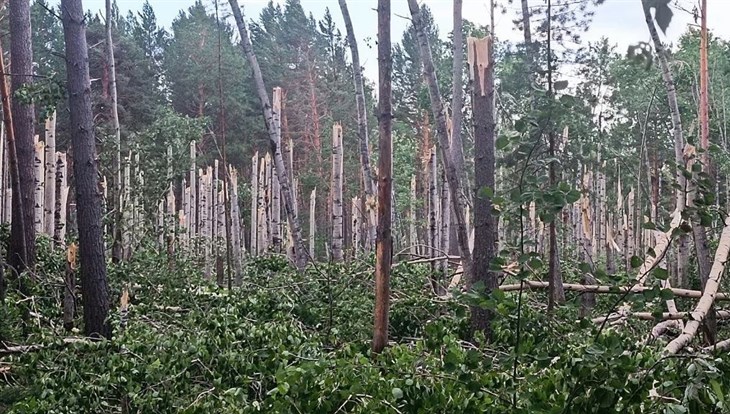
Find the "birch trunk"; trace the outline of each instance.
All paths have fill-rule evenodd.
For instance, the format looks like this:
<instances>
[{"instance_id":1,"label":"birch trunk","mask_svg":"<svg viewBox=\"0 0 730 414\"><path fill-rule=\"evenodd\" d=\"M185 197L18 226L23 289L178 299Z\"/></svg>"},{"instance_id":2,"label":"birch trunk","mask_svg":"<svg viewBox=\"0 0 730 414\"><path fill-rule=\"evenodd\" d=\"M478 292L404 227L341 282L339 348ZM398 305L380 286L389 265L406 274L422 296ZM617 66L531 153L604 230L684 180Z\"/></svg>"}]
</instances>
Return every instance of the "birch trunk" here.
<instances>
[{"instance_id":1,"label":"birch trunk","mask_svg":"<svg viewBox=\"0 0 730 414\"><path fill-rule=\"evenodd\" d=\"M198 196L197 185L196 162L196 142L192 141L190 144L190 162L189 169L190 207L190 217L188 221L189 225L189 231L191 239L194 239L191 245L192 250L194 251L197 245L198 227L198 223L197 219L198 215Z\"/></svg>"},{"instance_id":2,"label":"birch trunk","mask_svg":"<svg viewBox=\"0 0 730 414\"><path fill-rule=\"evenodd\" d=\"M452 197L452 208L455 214L459 247L465 279L471 284L473 276L471 251L469 247L469 240L466 226L465 207L467 203L461 180L452 159L452 154L448 139L446 123L441 96L432 59L431 51L420 9L416 0L408 0L409 7L413 21L413 25L416 30L422 59L424 76L428 85L432 110L436 123L442 160L446 170L447 179Z\"/></svg>"},{"instance_id":3,"label":"birch trunk","mask_svg":"<svg viewBox=\"0 0 730 414\"><path fill-rule=\"evenodd\" d=\"M45 151L45 146L43 142L38 140L38 136L36 136L34 160L35 187L34 196L34 228L36 234L42 234L44 231L44 211L45 177L44 167L45 165L44 157Z\"/></svg>"},{"instance_id":4,"label":"birch trunk","mask_svg":"<svg viewBox=\"0 0 730 414\"><path fill-rule=\"evenodd\" d=\"M340 124L333 125L332 140L332 194L331 198L332 202L332 251L333 261L340 262L344 259L343 250L343 170L343 159L342 128Z\"/></svg>"},{"instance_id":5,"label":"birch trunk","mask_svg":"<svg viewBox=\"0 0 730 414\"><path fill-rule=\"evenodd\" d=\"M66 213L69 190L67 182L67 170L66 153L56 152L56 168L55 185L57 193L55 197L54 218L55 218L54 233L54 242L57 246L62 247L66 245Z\"/></svg>"},{"instance_id":6,"label":"birch trunk","mask_svg":"<svg viewBox=\"0 0 730 414\"><path fill-rule=\"evenodd\" d=\"M314 188L311 193L310 196L309 215L310 213L309 222L309 252L310 260L314 261L316 256L315 253L316 226L316 188Z\"/></svg>"},{"instance_id":7,"label":"birch trunk","mask_svg":"<svg viewBox=\"0 0 730 414\"><path fill-rule=\"evenodd\" d=\"M353 197L351 203L351 217L352 247L352 254L353 258L356 258L361 244L361 228L362 216L360 206L360 197Z\"/></svg>"},{"instance_id":8,"label":"birch trunk","mask_svg":"<svg viewBox=\"0 0 730 414\"><path fill-rule=\"evenodd\" d=\"M417 223L416 200L417 202L416 183L416 177L414 174L411 178L410 191L409 218L409 233L410 253L412 257L418 256L418 244L419 244L416 225Z\"/></svg>"},{"instance_id":9,"label":"birch trunk","mask_svg":"<svg viewBox=\"0 0 730 414\"><path fill-rule=\"evenodd\" d=\"M453 54L452 79L452 97L451 106L452 112L451 155L453 159L454 167L459 174L461 183L468 183L465 165L461 132L462 129L463 85L464 66L463 61L463 21L462 16L463 0L454 0L453 5ZM448 244L442 244L444 250L448 249Z\"/></svg>"},{"instance_id":10,"label":"birch trunk","mask_svg":"<svg viewBox=\"0 0 730 414\"><path fill-rule=\"evenodd\" d=\"M241 243L242 237L242 230L240 225L241 221L238 192L238 171L229 165L228 182L230 188L229 192L230 196L231 232L232 261L234 269L234 279L237 286L241 285L243 276L242 263L242 251L244 250Z\"/></svg>"},{"instance_id":11,"label":"birch trunk","mask_svg":"<svg viewBox=\"0 0 730 414\"><path fill-rule=\"evenodd\" d=\"M250 223L250 232L249 251L251 255L256 256L258 252L257 234L258 226L258 191L259 185L258 180L259 172L259 168L258 164L259 158L258 152L256 152L252 158L251 189L251 200Z\"/></svg>"},{"instance_id":12,"label":"birch trunk","mask_svg":"<svg viewBox=\"0 0 730 414\"><path fill-rule=\"evenodd\" d=\"M262 107L263 113L271 143L271 151L274 157L274 162L282 193L294 244L297 268L303 270L306 264L306 252L298 216L293 208L294 203L289 179L281 152L281 145L276 127L273 121L273 116L260 68L252 48L245 22L237 0L229 0L234 17L236 21L241 39L241 43L244 53L247 57L253 70L256 87Z\"/></svg>"},{"instance_id":13,"label":"birch trunk","mask_svg":"<svg viewBox=\"0 0 730 414\"><path fill-rule=\"evenodd\" d=\"M436 146L433 146L430 153L429 170L429 238L430 256L432 259L440 256L439 244L439 227L438 223L439 213L438 180L438 166L436 156ZM434 292L438 292L437 287L437 282L435 278L435 263L432 262L432 286Z\"/></svg>"},{"instance_id":14,"label":"birch trunk","mask_svg":"<svg viewBox=\"0 0 730 414\"><path fill-rule=\"evenodd\" d=\"M43 232L50 237L53 237L55 226L54 220L55 204L55 198L56 190L55 186L56 180L56 152L55 148L56 122L56 111L46 121L45 126L45 176L44 181L45 185L44 204L44 228Z\"/></svg>"},{"instance_id":15,"label":"birch trunk","mask_svg":"<svg viewBox=\"0 0 730 414\"><path fill-rule=\"evenodd\" d=\"M123 226L123 207L121 149L121 141L120 126L118 114L115 57L114 59L114 47L112 35L112 0L105 0L106 19L105 26L106 31L105 48L107 64L109 71L109 85L111 117L115 149L112 169L113 179L113 201L111 209L114 213L114 238L112 251L115 260L119 262L122 258L124 248L122 247L123 241L122 231L119 231L119 227Z\"/></svg>"},{"instance_id":16,"label":"birch trunk","mask_svg":"<svg viewBox=\"0 0 730 414\"><path fill-rule=\"evenodd\" d=\"M280 185L277 175L272 175L271 198L271 227L272 231L271 235L273 251L276 253L281 253L282 239L281 232L281 212ZM282 90L278 87L273 88L273 121L277 135L277 139L280 144L281 141L281 126Z\"/></svg>"}]
</instances>

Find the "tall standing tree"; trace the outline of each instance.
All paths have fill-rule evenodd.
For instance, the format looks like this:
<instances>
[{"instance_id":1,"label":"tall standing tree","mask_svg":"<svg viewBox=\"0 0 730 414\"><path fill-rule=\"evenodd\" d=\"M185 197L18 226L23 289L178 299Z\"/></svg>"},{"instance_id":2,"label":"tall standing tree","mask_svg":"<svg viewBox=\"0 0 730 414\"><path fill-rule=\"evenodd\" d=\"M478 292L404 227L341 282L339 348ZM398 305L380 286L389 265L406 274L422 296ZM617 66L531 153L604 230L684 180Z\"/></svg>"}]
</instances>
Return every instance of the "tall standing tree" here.
<instances>
[{"instance_id":1,"label":"tall standing tree","mask_svg":"<svg viewBox=\"0 0 730 414\"><path fill-rule=\"evenodd\" d=\"M9 254L9 264L19 273L28 268L32 268L36 258L35 235L35 210L31 207L35 204L34 139L35 119L33 103L19 97L29 95L24 91L32 86L34 72L33 67L30 10L30 2L26 0L10 0L9 5L10 32L11 36L10 51L12 65L11 92L14 98L11 103L20 185L19 191L13 192L22 199L23 210L19 210L19 204L15 204L12 213L11 234ZM22 223L28 224L23 228Z\"/></svg>"},{"instance_id":2,"label":"tall standing tree","mask_svg":"<svg viewBox=\"0 0 730 414\"><path fill-rule=\"evenodd\" d=\"M84 330L87 336L96 336L111 337L111 327L107 320L109 302L102 220L102 195L99 190L99 172L92 109L85 17L81 0L62 0L61 5L66 51L67 87L69 99L71 144L74 157L73 166L76 192L76 204L84 208L79 208L77 213L81 272L81 281L84 315Z\"/></svg>"},{"instance_id":3,"label":"tall standing tree","mask_svg":"<svg viewBox=\"0 0 730 414\"><path fill-rule=\"evenodd\" d=\"M112 255L114 260L118 262L122 260L123 253L122 237L123 231L122 227L123 211L122 177L121 164L121 133L119 121L117 101L117 94L116 67L114 57L114 44L112 36L112 7L111 0L106 0L105 4L106 8L105 24L106 34L106 43L105 41L107 63L109 70L109 88L112 129L114 146L112 171L113 177L113 203L111 207L113 211L114 220L113 235L114 233Z\"/></svg>"},{"instance_id":4,"label":"tall standing tree","mask_svg":"<svg viewBox=\"0 0 730 414\"><path fill-rule=\"evenodd\" d=\"M378 218L376 242L375 295L374 330L372 349L374 353L380 353L387 344L388 332L390 289L390 272L392 260L392 235L391 231L392 193L392 95L391 85L392 67L390 7L390 0L378 0L378 56L379 78L379 106L378 110L379 126L378 195Z\"/></svg>"}]
</instances>

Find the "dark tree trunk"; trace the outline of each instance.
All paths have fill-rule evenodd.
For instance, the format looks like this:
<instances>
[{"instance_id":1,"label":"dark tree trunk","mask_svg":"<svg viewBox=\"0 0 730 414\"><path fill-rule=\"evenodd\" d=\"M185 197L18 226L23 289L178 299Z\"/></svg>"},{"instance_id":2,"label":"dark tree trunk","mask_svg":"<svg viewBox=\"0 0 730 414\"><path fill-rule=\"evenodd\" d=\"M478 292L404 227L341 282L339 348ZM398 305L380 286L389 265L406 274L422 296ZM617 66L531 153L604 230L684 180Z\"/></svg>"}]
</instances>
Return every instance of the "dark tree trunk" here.
<instances>
[{"instance_id":1,"label":"dark tree trunk","mask_svg":"<svg viewBox=\"0 0 730 414\"><path fill-rule=\"evenodd\" d=\"M495 258L497 247L497 219L492 213L492 202L487 190L495 191L495 128L496 124L494 114L494 80L493 51L491 38L487 38L485 42L472 42L468 47L473 48L474 56L480 56L486 53L486 67L481 65L482 59L477 58L476 62L472 62L472 71L474 80L472 90L472 97L474 117L475 179L473 277L473 283L483 283L487 294L498 288L497 274L490 270L490 262ZM474 332L481 331L489 338L491 311L479 306L472 306L471 327Z\"/></svg>"},{"instance_id":2,"label":"dark tree trunk","mask_svg":"<svg viewBox=\"0 0 730 414\"><path fill-rule=\"evenodd\" d=\"M12 211L11 238L9 256L9 264L19 273L28 268L32 268L35 262L36 255L35 242L35 218L34 199L35 183L34 158L34 109L32 104L27 104L18 99L12 99L11 104L16 152L19 177L20 191L13 194L19 194L24 208L20 211L20 204L14 204ZM9 21L11 38L10 51L12 68L11 91L12 96L32 82L33 62L31 43L30 2L26 0L9 0Z\"/></svg>"},{"instance_id":3,"label":"dark tree trunk","mask_svg":"<svg viewBox=\"0 0 730 414\"><path fill-rule=\"evenodd\" d=\"M378 0L378 54L379 76L379 147L378 176L378 218L376 238L375 297L374 330L372 349L374 353L380 353L388 342L389 284L392 255L391 215L392 205L392 147L391 134L392 112L391 89L392 61L391 51L390 18L390 0Z\"/></svg>"},{"instance_id":4,"label":"dark tree trunk","mask_svg":"<svg viewBox=\"0 0 730 414\"><path fill-rule=\"evenodd\" d=\"M81 280L85 334L89 336L98 336L111 337L111 327L106 320L109 310L109 295L106 274L105 253L102 230L102 195L99 190L99 173L95 142L88 61L88 50L86 38L85 16L81 0L62 0L61 4L66 50L67 84L69 99L71 143L74 156L74 174L77 206L78 222Z\"/></svg>"}]
</instances>

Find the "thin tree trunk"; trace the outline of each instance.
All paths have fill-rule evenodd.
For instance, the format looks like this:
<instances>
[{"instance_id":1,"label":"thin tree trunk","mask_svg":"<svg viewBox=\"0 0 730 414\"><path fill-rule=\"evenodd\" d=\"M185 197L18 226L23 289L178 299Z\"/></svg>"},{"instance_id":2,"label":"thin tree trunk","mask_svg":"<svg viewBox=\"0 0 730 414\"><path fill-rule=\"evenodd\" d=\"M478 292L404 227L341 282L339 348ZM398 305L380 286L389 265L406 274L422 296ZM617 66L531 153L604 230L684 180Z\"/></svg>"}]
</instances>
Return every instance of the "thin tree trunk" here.
<instances>
[{"instance_id":1,"label":"thin tree trunk","mask_svg":"<svg viewBox=\"0 0 730 414\"><path fill-rule=\"evenodd\" d=\"M549 222L549 250L548 279L551 285L548 296L548 311L558 304L565 303L565 297L562 278L559 266L559 258L557 242L557 220L554 219ZM551 27L552 23L551 6L551 0L548 0L547 7L547 67L548 95L552 100L553 96L552 63L551 48ZM551 160L549 164L549 181L551 189L557 187L557 175L556 166L554 161L555 153L555 134L552 125L549 128L549 156Z\"/></svg>"},{"instance_id":2,"label":"thin tree trunk","mask_svg":"<svg viewBox=\"0 0 730 414\"><path fill-rule=\"evenodd\" d=\"M55 178L57 194L56 192L54 211L55 222L53 239L56 246L66 246L66 217L67 203L69 192L69 188L67 182L67 166L66 153L56 152L56 174Z\"/></svg>"},{"instance_id":3,"label":"thin tree trunk","mask_svg":"<svg viewBox=\"0 0 730 414\"><path fill-rule=\"evenodd\" d=\"M247 28L237 0L229 0L230 5L239 30L243 52L248 59L253 71L257 91L261 103L271 145L271 150L274 160L275 167L284 201L290 229L294 243L294 248L297 268L302 271L307 263L306 248L303 241L299 219L294 208L294 203L291 189L291 185L281 151L281 143L273 121L273 114L260 69L249 38Z\"/></svg>"},{"instance_id":4,"label":"thin tree trunk","mask_svg":"<svg viewBox=\"0 0 730 414\"><path fill-rule=\"evenodd\" d=\"M116 72L114 54L114 46L112 36L112 7L111 0L105 0L106 22L106 36L105 47L107 65L109 69L109 84L112 127L114 136L114 157L112 169L113 181L113 203L111 208L114 213L114 238L112 252L112 257L115 262L120 262L123 258L122 234L123 218L123 205L121 157L121 140L117 101Z\"/></svg>"},{"instance_id":5,"label":"thin tree trunk","mask_svg":"<svg viewBox=\"0 0 730 414\"><path fill-rule=\"evenodd\" d=\"M453 55L452 78L452 103L451 101L452 115L451 154L456 171L460 174L460 183L468 183L465 165L462 139L461 134L462 128L463 84L463 33L462 6L463 0L454 0L453 7ZM464 188L468 199L470 197L468 188ZM445 244L442 248L446 249ZM455 197L452 193L451 197Z\"/></svg>"},{"instance_id":6,"label":"thin tree trunk","mask_svg":"<svg viewBox=\"0 0 730 414\"><path fill-rule=\"evenodd\" d=\"M256 256L258 253L258 232L258 190L259 186L258 182L259 168L258 163L260 158L257 151L252 158L251 189L251 202L250 225L250 232L249 251L252 256Z\"/></svg>"},{"instance_id":7,"label":"thin tree trunk","mask_svg":"<svg viewBox=\"0 0 730 414\"><path fill-rule=\"evenodd\" d=\"M6 70L2 46L0 43L0 71L3 75L0 84L0 94L2 98L3 118L7 141L9 172L11 180L11 190L9 196L12 206L11 235L9 255L9 263L15 260L16 265L28 263L25 238L27 233L25 230L26 224L25 220L23 199L20 195L21 185L15 138L11 105L7 77L5 76ZM4 279L4 269L0 269L0 304L5 300L6 287Z\"/></svg>"},{"instance_id":8,"label":"thin tree trunk","mask_svg":"<svg viewBox=\"0 0 730 414\"><path fill-rule=\"evenodd\" d=\"M351 50L353 70L353 79L356 92L357 115L359 144L359 151L365 197L365 202L373 204L375 201L375 178L370 165L369 136L367 117L367 112L364 89L364 83L362 75L362 69L360 64L358 47L346 2L346 0L339 0L339 3L345 24L347 35L347 40ZM366 236L370 239L365 243L371 245L375 237L375 223L371 222L371 215L364 215L368 222L366 226L367 230Z\"/></svg>"},{"instance_id":9,"label":"thin tree trunk","mask_svg":"<svg viewBox=\"0 0 730 414\"><path fill-rule=\"evenodd\" d=\"M54 235L55 223L54 221L55 217L56 172L56 150L55 148L56 114L55 112L46 120L45 127L45 166L44 222L44 233L50 237Z\"/></svg>"},{"instance_id":10,"label":"thin tree trunk","mask_svg":"<svg viewBox=\"0 0 730 414\"><path fill-rule=\"evenodd\" d=\"M423 66L423 73L428 85L432 110L436 123L443 165L445 166L447 179L452 197L452 208L455 214L459 248L466 281L471 284L473 275L471 251L469 247L469 240L466 226L465 207L467 203L463 185L452 159L452 154L449 142L446 123L441 96L437 80L428 39L425 33L425 28L422 18L421 11L416 0L408 0L409 8L417 34Z\"/></svg>"},{"instance_id":11,"label":"thin tree trunk","mask_svg":"<svg viewBox=\"0 0 730 414\"><path fill-rule=\"evenodd\" d=\"M45 174L44 169L45 163L44 158L45 150L45 146L44 142L38 140L37 134L34 138L34 177L35 181L34 190L34 230L37 235L43 233L44 229L44 203L43 199L45 192Z\"/></svg>"},{"instance_id":12,"label":"thin tree trunk","mask_svg":"<svg viewBox=\"0 0 730 414\"><path fill-rule=\"evenodd\" d=\"M495 189L495 135L496 121L494 115L494 64L492 38L487 37L479 39L468 38L469 64L474 81L472 85L472 103L474 115L475 177L474 234L474 254L473 283L483 283L486 294L490 294L498 285L497 274L491 270L490 264L496 255L497 243L497 221L492 212L492 195ZM471 306L471 327L473 332L483 332L488 339L491 335L490 324L492 317L491 311L481 306Z\"/></svg>"},{"instance_id":13,"label":"thin tree trunk","mask_svg":"<svg viewBox=\"0 0 730 414\"><path fill-rule=\"evenodd\" d=\"M392 260L392 236L391 232L392 206L392 105L391 86L392 66L390 6L390 0L378 0L378 32L379 106L378 110L379 128L378 194L375 281L374 331L372 349L375 354L382 352L388 341L389 305L390 299L390 275Z\"/></svg>"},{"instance_id":14,"label":"thin tree trunk","mask_svg":"<svg viewBox=\"0 0 730 414\"><path fill-rule=\"evenodd\" d=\"M13 194L13 198L22 199L22 203L15 203L13 206L9 255L9 265L20 274L24 269L33 267L36 259L35 230L34 226L35 220L34 200L35 180L33 160L34 156L34 108L32 103L27 103L20 99L12 99L9 103L12 110L15 148L20 187ZM10 55L12 63L11 97L32 85L33 61L31 37L30 3L25 0L9 0ZM19 234L24 230L24 235Z\"/></svg>"},{"instance_id":15,"label":"thin tree trunk","mask_svg":"<svg viewBox=\"0 0 730 414\"><path fill-rule=\"evenodd\" d=\"M316 240L316 186L310 194L309 227L309 252L310 260L314 261L316 256L315 242Z\"/></svg>"},{"instance_id":16,"label":"thin tree trunk","mask_svg":"<svg viewBox=\"0 0 730 414\"><path fill-rule=\"evenodd\" d=\"M82 295L84 303L84 329L87 336L98 336L111 337L111 327L107 320L109 308L109 295L106 276L105 253L102 230L102 202L99 190L99 174L95 143L88 60L88 49L86 41L85 16L81 0L62 0L63 22L66 51L67 86L69 99L70 121L74 159L74 172L77 206L84 206L78 210L78 222Z\"/></svg>"},{"instance_id":17,"label":"thin tree trunk","mask_svg":"<svg viewBox=\"0 0 730 414\"><path fill-rule=\"evenodd\" d=\"M343 248L343 233L344 229L343 224L343 152L342 127L338 124L333 124L332 143L332 195L331 199L332 203L332 247L333 261L340 262L344 259Z\"/></svg>"}]
</instances>

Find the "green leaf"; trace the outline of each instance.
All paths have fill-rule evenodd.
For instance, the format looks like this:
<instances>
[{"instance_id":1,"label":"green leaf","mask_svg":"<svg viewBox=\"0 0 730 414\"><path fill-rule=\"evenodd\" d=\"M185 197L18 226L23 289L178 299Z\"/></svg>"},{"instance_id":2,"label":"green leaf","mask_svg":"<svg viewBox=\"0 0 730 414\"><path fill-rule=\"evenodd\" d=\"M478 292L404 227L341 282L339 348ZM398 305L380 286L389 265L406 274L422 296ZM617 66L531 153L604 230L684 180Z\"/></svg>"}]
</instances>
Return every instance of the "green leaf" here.
<instances>
[{"instance_id":1,"label":"green leaf","mask_svg":"<svg viewBox=\"0 0 730 414\"><path fill-rule=\"evenodd\" d=\"M665 280L667 279L669 275L667 269L661 268L657 268L652 271L653 276L661 280Z\"/></svg>"},{"instance_id":2,"label":"green leaf","mask_svg":"<svg viewBox=\"0 0 730 414\"><path fill-rule=\"evenodd\" d=\"M392 393L393 397L397 400L403 398L404 394L402 390L402 389L396 387L392 389Z\"/></svg>"},{"instance_id":3,"label":"green leaf","mask_svg":"<svg viewBox=\"0 0 730 414\"><path fill-rule=\"evenodd\" d=\"M567 80L562 80L560 81L555 81L553 85L554 86L554 90L559 91L559 90L563 90L567 88L569 84Z\"/></svg>"},{"instance_id":4,"label":"green leaf","mask_svg":"<svg viewBox=\"0 0 730 414\"><path fill-rule=\"evenodd\" d=\"M501 150L505 148L506 148L509 143L509 141L508 137L503 135L498 138L495 142L495 146L497 150Z\"/></svg>"},{"instance_id":5,"label":"green leaf","mask_svg":"<svg viewBox=\"0 0 730 414\"><path fill-rule=\"evenodd\" d=\"M633 269L640 267L643 263L642 259L637 256L633 255L630 260L630 264Z\"/></svg>"}]
</instances>

